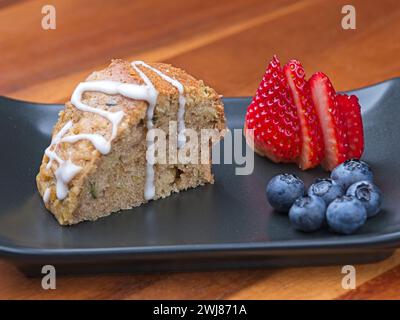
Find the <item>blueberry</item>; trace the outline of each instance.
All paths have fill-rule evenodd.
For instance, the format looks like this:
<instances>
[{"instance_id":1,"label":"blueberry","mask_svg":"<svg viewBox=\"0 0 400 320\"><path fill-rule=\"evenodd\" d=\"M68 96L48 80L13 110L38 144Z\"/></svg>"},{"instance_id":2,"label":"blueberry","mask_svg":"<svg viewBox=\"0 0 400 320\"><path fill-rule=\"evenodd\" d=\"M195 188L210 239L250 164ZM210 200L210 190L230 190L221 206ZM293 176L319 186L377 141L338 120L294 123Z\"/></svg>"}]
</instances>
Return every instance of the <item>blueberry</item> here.
<instances>
[{"instance_id":1,"label":"blueberry","mask_svg":"<svg viewBox=\"0 0 400 320\"><path fill-rule=\"evenodd\" d=\"M289 212L289 218L293 226L297 229L301 231L308 232L315 231L321 228L324 223L325 219L325 215L326 207L325 203L323 199L319 197L311 195L298 198L294 203Z\"/></svg>"},{"instance_id":2,"label":"blueberry","mask_svg":"<svg viewBox=\"0 0 400 320\"><path fill-rule=\"evenodd\" d=\"M350 185L356 182L364 180L373 182L373 174L371 169L369 165L361 160L355 159L350 159L339 165L333 170L331 174L331 178L339 184L341 184L345 191Z\"/></svg>"},{"instance_id":3,"label":"blueberry","mask_svg":"<svg viewBox=\"0 0 400 320\"><path fill-rule=\"evenodd\" d=\"M305 191L304 182L295 175L293 174L281 174L272 178L269 182L266 188L266 192L267 198L272 207L279 211L284 212L288 212L290 208L297 198L303 195Z\"/></svg>"},{"instance_id":4,"label":"blueberry","mask_svg":"<svg viewBox=\"0 0 400 320\"><path fill-rule=\"evenodd\" d=\"M330 179L316 179L316 181L312 184L308 190L308 195L313 195L321 197L325 202L327 206L328 205L335 199L340 196L344 195L344 191L341 185L337 184L334 180Z\"/></svg>"},{"instance_id":5,"label":"blueberry","mask_svg":"<svg viewBox=\"0 0 400 320\"><path fill-rule=\"evenodd\" d=\"M365 222L367 218L367 213L365 208L361 202L354 197L350 196L343 196L336 199L329 205L327 209L326 216L328 224L332 230L338 233L347 234L351 234L358 230Z\"/></svg>"},{"instance_id":6,"label":"blueberry","mask_svg":"<svg viewBox=\"0 0 400 320\"><path fill-rule=\"evenodd\" d=\"M362 203L366 210L368 218L374 216L379 213L382 203L383 198L381 190L374 184L368 181L361 181L353 184L347 189L346 195L353 196L358 199Z\"/></svg>"}]
</instances>

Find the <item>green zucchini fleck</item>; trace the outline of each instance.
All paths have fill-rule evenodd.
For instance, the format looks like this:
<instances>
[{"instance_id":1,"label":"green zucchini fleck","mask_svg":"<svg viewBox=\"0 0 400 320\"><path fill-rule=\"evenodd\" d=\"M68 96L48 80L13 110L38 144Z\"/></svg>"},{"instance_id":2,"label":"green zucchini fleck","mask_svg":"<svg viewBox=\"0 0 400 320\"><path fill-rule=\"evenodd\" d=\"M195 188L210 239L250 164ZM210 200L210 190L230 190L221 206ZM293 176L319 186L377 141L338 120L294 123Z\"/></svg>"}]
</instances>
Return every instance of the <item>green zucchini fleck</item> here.
<instances>
[{"instance_id":1,"label":"green zucchini fleck","mask_svg":"<svg viewBox=\"0 0 400 320\"><path fill-rule=\"evenodd\" d=\"M95 183L90 181L89 180L90 193L93 199L97 199L97 192L95 187Z\"/></svg>"}]
</instances>

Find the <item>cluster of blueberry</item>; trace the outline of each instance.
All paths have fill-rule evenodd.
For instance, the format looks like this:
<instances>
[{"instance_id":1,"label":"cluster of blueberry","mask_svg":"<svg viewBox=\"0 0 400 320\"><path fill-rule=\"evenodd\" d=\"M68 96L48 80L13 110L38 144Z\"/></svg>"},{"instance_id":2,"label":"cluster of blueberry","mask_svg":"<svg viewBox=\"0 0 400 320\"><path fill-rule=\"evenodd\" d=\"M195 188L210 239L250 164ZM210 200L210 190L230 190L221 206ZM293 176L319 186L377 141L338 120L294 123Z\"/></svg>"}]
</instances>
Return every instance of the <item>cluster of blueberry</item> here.
<instances>
[{"instance_id":1,"label":"cluster of blueberry","mask_svg":"<svg viewBox=\"0 0 400 320\"><path fill-rule=\"evenodd\" d=\"M272 207L281 212L289 212L289 217L292 224L296 229L307 232L315 231L327 224L334 232L345 234L351 234L358 230L365 222L369 218L379 213L382 203L382 192L373 182L373 174L370 166L366 163L357 159L346 160L332 171L330 178L318 179L310 186L306 196L304 182L293 174L281 174L273 178L268 184L266 190L267 198Z\"/></svg>"}]
</instances>

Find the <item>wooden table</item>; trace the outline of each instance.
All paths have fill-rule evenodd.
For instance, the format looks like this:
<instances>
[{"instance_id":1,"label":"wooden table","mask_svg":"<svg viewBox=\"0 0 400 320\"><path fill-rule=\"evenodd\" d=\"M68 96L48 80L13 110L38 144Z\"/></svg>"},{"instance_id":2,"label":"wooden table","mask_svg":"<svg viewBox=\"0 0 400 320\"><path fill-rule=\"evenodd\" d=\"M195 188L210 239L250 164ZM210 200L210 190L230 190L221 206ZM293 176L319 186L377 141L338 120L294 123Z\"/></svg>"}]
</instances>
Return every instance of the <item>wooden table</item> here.
<instances>
[{"instance_id":1,"label":"wooden table","mask_svg":"<svg viewBox=\"0 0 400 320\"><path fill-rule=\"evenodd\" d=\"M183 68L205 81L226 96L252 95L257 87L267 62L275 52L284 61L294 57L301 60L309 74L319 70L327 72L338 90L351 89L371 84L400 75L400 5L398 0L351 0L357 12L356 30L343 30L341 26L341 7L349 1L289 1L241 0L219 1L172 1L40 0L24 1L0 0L0 94L27 100L45 102L65 102L78 82L85 78L90 72L106 65L111 58L142 59L168 62ZM67 298L144 299L153 298L234 299L238 298L273 299L309 299L400 298L400 250L391 257L380 263L357 266L357 290L346 290L341 288L341 266L173 274L66 276L58 278L56 291L41 290L40 279L27 279L12 266L0 261L0 298ZM56 30L41 29L42 7L47 3L56 7Z\"/></svg>"}]
</instances>

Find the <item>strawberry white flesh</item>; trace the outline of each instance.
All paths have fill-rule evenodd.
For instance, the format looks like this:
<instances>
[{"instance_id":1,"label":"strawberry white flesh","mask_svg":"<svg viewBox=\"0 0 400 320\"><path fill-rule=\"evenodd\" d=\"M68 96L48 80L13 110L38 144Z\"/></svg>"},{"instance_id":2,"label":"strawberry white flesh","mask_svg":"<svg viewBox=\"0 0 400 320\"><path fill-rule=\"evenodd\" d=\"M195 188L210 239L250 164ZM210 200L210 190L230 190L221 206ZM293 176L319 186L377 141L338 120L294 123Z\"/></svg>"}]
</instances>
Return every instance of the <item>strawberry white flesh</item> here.
<instances>
[{"instance_id":1,"label":"strawberry white flesh","mask_svg":"<svg viewBox=\"0 0 400 320\"><path fill-rule=\"evenodd\" d=\"M346 130L346 126L344 122L344 118L335 98L336 93L328 77L319 71L311 77L309 81L313 103L316 109L321 126L325 149L324 159L322 163L323 167L328 170L331 170L339 164L346 160L347 156L348 146Z\"/></svg>"},{"instance_id":2,"label":"strawberry white flesh","mask_svg":"<svg viewBox=\"0 0 400 320\"><path fill-rule=\"evenodd\" d=\"M301 131L301 153L298 163L301 169L305 170L319 165L323 156L323 143L320 125L311 98L309 85L306 79L304 70L300 62L296 60L290 60L284 67L285 76L292 94L293 100L297 110Z\"/></svg>"}]
</instances>

